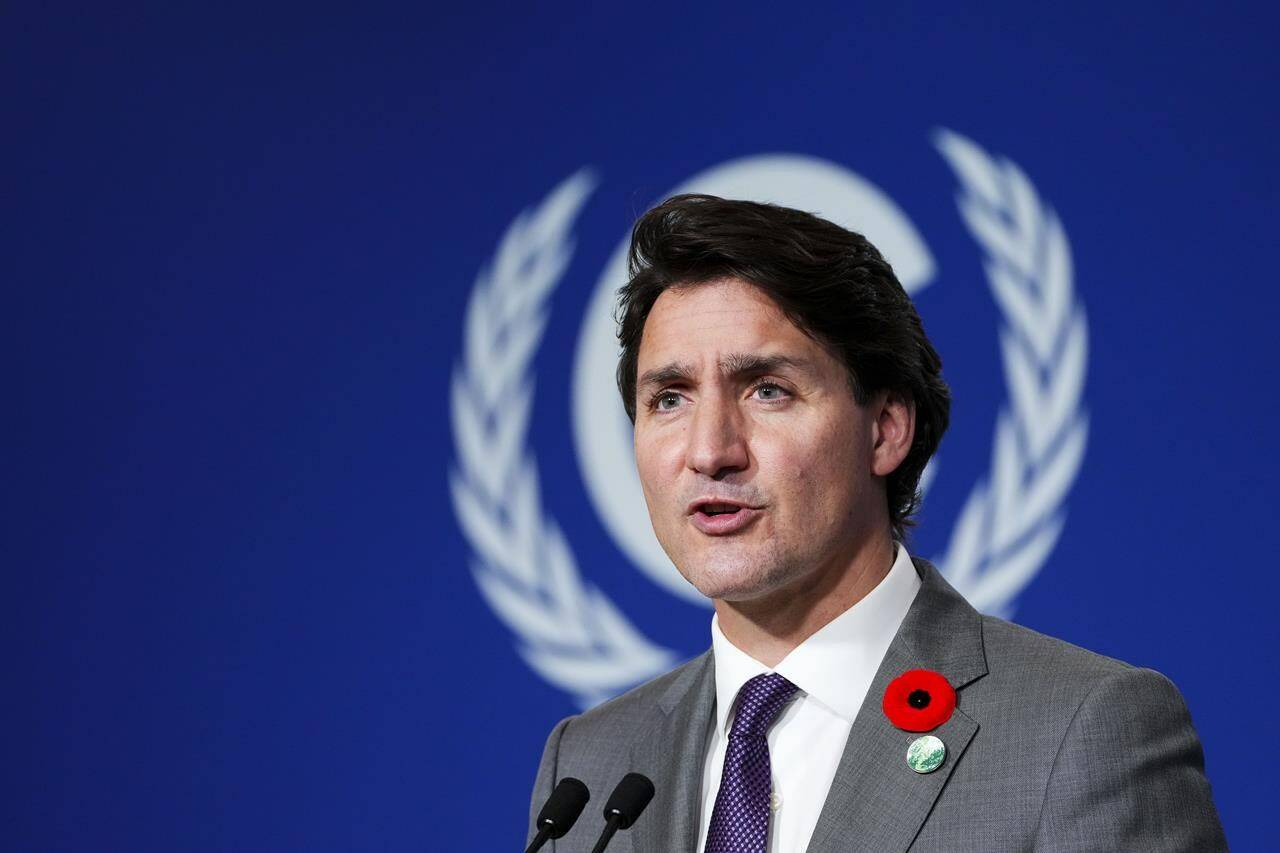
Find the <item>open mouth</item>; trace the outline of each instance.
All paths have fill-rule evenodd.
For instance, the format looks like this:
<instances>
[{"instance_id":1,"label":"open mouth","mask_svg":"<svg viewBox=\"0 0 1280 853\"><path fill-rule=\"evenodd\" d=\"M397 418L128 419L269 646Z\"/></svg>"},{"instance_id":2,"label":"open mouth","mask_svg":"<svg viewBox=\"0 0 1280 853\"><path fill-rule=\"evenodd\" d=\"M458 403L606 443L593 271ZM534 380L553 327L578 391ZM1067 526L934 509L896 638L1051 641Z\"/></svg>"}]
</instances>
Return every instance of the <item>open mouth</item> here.
<instances>
[{"instance_id":1,"label":"open mouth","mask_svg":"<svg viewBox=\"0 0 1280 853\"><path fill-rule=\"evenodd\" d=\"M736 505L724 504L706 504L698 508L697 513L710 517L725 515L732 515L738 513L742 508Z\"/></svg>"},{"instance_id":2,"label":"open mouth","mask_svg":"<svg viewBox=\"0 0 1280 853\"><path fill-rule=\"evenodd\" d=\"M734 503L711 501L699 502L690 507L690 519L694 527L705 534L713 536L731 535L746 529L761 515L761 509Z\"/></svg>"}]
</instances>

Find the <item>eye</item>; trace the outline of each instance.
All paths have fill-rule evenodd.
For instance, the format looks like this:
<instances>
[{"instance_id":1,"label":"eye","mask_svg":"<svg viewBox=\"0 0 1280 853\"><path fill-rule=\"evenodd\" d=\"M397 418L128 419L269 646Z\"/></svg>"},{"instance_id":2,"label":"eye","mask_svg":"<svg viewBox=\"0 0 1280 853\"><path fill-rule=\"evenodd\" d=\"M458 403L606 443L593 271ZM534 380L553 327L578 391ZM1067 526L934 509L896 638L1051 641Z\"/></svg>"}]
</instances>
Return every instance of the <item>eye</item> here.
<instances>
[{"instance_id":1,"label":"eye","mask_svg":"<svg viewBox=\"0 0 1280 853\"><path fill-rule=\"evenodd\" d=\"M763 401L770 402L782 400L789 396L789 392L776 383L766 381L755 384L752 389L752 393L757 395Z\"/></svg>"},{"instance_id":2,"label":"eye","mask_svg":"<svg viewBox=\"0 0 1280 853\"><path fill-rule=\"evenodd\" d=\"M679 406L680 399L680 395L672 391L660 391L652 397L650 403L650 408L659 411L669 411Z\"/></svg>"}]
</instances>

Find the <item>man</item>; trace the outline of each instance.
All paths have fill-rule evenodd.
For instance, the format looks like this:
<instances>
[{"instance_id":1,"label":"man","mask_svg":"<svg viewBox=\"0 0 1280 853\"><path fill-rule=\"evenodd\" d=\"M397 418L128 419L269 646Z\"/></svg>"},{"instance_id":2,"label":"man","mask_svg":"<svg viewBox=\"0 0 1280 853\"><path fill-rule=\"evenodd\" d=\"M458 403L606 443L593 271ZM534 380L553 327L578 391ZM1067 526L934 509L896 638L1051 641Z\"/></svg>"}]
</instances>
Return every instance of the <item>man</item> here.
<instances>
[{"instance_id":1,"label":"man","mask_svg":"<svg viewBox=\"0 0 1280 853\"><path fill-rule=\"evenodd\" d=\"M904 545L922 471L948 425L950 399L938 356L891 268L865 238L798 210L704 196L676 196L643 216L632 235L630 282L620 291L618 383L634 430L636 464L657 538L682 574L715 604L710 652L596 709L560 722L549 736L532 797L535 814L560 778L579 777L601 800L628 771L650 776L657 792L647 812L609 848L652 853L789 853L793 851L1218 850L1226 846L1203 768L1203 753L1180 694L1166 678L974 612L926 560L910 557ZM556 851L589 851L604 822L594 805Z\"/></svg>"}]
</instances>

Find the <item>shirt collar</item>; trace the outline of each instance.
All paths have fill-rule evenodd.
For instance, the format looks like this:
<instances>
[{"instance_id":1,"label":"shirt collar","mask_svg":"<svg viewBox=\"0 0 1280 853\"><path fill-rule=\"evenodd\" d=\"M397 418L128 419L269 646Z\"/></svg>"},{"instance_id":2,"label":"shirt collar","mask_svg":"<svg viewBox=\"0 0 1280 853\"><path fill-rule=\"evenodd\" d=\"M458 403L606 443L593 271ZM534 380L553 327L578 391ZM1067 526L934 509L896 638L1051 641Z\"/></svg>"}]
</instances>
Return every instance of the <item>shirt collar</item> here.
<instances>
[{"instance_id":1,"label":"shirt collar","mask_svg":"<svg viewBox=\"0 0 1280 853\"><path fill-rule=\"evenodd\" d=\"M711 621L712 644L715 666L717 727L720 732L726 732L733 703L740 688L754 676L772 671L781 674L798 687L802 693L814 699L851 724L864 700L874 675L920 587L921 583L905 547L896 542L896 556L889 572L872 591L805 640L771 670L732 644L721 631L716 616Z\"/></svg>"}]
</instances>

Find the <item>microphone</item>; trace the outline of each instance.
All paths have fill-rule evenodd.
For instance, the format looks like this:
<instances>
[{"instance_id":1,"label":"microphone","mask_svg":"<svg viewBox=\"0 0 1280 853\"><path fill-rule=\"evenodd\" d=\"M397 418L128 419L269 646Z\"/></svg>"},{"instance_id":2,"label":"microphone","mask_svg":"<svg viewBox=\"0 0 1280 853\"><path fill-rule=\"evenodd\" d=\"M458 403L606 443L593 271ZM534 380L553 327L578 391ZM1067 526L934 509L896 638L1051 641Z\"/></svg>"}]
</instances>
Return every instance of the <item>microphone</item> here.
<instances>
[{"instance_id":1,"label":"microphone","mask_svg":"<svg viewBox=\"0 0 1280 853\"><path fill-rule=\"evenodd\" d=\"M524 853L534 853L549 839L558 839L566 834L579 817L590 798L587 786L576 778L566 777L560 780L542 808L535 822L539 831Z\"/></svg>"},{"instance_id":2,"label":"microphone","mask_svg":"<svg viewBox=\"0 0 1280 853\"><path fill-rule=\"evenodd\" d=\"M653 783L644 775L632 772L623 777L610 796L604 809L604 814L607 824L591 853L602 853L617 830L630 828L646 807L654 796L655 790Z\"/></svg>"}]
</instances>

